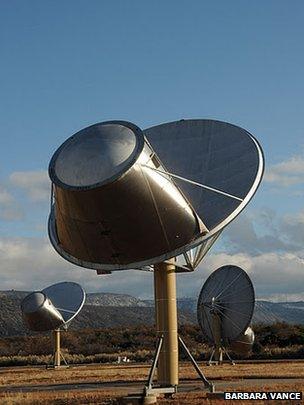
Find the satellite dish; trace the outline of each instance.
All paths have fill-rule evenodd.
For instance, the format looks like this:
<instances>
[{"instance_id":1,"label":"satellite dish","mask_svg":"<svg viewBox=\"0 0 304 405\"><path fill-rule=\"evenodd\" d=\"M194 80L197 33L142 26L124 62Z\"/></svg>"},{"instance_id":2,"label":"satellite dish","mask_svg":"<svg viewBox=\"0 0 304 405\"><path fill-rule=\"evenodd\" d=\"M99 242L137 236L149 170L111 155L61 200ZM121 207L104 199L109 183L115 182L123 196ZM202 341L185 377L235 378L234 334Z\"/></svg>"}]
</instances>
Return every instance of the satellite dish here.
<instances>
[{"instance_id":1,"label":"satellite dish","mask_svg":"<svg viewBox=\"0 0 304 405\"><path fill-rule=\"evenodd\" d=\"M245 330L244 334L231 343L229 348L235 353L244 356L248 355L252 349L255 339L255 335L253 330L250 326Z\"/></svg>"},{"instance_id":2,"label":"satellite dish","mask_svg":"<svg viewBox=\"0 0 304 405\"><path fill-rule=\"evenodd\" d=\"M59 282L44 289L40 292L34 292L25 297L21 303L21 309L24 322L29 329L35 331L50 331L62 326L66 327L70 322L79 312L83 306L85 299L85 292L79 284L72 282Z\"/></svg>"},{"instance_id":3,"label":"satellite dish","mask_svg":"<svg viewBox=\"0 0 304 405\"><path fill-rule=\"evenodd\" d=\"M60 312L56 308L53 304L51 300L42 292L33 292L24 298L21 305L22 314L24 322L29 329L35 331L47 331L56 329L64 324L64 320Z\"/></svg>"},{"instance_id":4,"label":"satellite dish","mask_svg":"<svg viewBox=\"0 0 304 405\"><path fill-rule=\"evenodd\" d=\"M60 367L60 358L63 357L60 350L60 327L66 329L71 321L79 312L83 306L85 301L85 292L79 284L72 282L61 282L50 286L41 291L34 292L25 297L21 303L22 318L29 330L42 332L53 331L54 337L54 367Z\"/></svg>"},{"instance_id":5,"label":"satellite dish","mask_svg":"<svg viewBox=\"0 0 304 405\"><path fill-rule=\"evenodd\" d=\"M49 173L52 183L52 198L48 229L51 242L57 252L65 259L80 266L96 270L99 275L117 270L141 269L154 271L156 322L159 341L146 392L151 392L153 374L158 363L158 384L169 393L175 392L178 382L178 345L176 303L176 271L194 271L226 225L240 213L252 198L262 179L264 164L262 150L253 136L243 129L228 123L211 120L182 120L156 126L143 131L134 124L124 121L108 121L93 125L78 132L63 143L54 154L49 165ZM199 373L206 386L210 386L207 380ZM195 361L187 351L189 358Z\"/></svg>"},{"instance_id":6,"label":"satellite dish","mask_svg":"<svg viewBox=\"0 0 304 405\"><path fill-rule=\"evenodd\" d=\"M176 266L189 270L195 269L225 226L235 218L251 199L261 180L263 172L263 155L258 142L245 130L227 123L209 120L182 120L147 129L143 132L136 125L122 121L110 121L93 125L78 132L63 143L54 154L49 165L49 173L54 189L54 200L49 220L49 234L51 242L59 254L72 263L89 268L108 271L138 268L142 269L178 256L182 257L185 263L176 262Z\"/></svg>"},{"instance_id":7,"label":"satellite dish","mask_svg":"<svg viewBox=\"0 0 304 405\"><path fill-rule=\"evenodd\" d=\"M219 268L210 275L204 284L202 288L198 299L197 314L199 324L203 333L212 345L213 344L217 362L220 361L221 351L228 347L231 343L240 339L249 326L253 315L255 299L254 289L251 281L246 272L239 267L231 265L227 265Z\"/></svg>"}]
</instances>

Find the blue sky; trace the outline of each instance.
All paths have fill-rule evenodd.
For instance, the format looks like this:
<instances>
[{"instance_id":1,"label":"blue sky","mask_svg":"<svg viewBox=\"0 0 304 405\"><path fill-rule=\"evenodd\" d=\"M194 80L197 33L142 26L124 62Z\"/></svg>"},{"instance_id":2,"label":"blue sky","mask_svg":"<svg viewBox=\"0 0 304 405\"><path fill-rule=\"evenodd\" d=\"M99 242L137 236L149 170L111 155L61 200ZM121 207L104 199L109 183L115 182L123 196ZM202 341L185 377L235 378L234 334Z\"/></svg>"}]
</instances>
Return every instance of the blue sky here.
<instances>
[{"instance_id":1,"label":"blue sky","mask_svg":"<svg viewBox=\"0 0 304 405\"><path fill-rule=\"evenodd\" d=\"M245 255L259 294L301 294L304 290L304 268L295 259L304 255L296 240L304 236L303 190L304 176L304 141L302 119L304 112L303 93L304 41L304 2L270 1L265 2L233 1L111 1L11 1L0 3L0 74L1 86L0 109L1 146L0 151L0 211L0 280L4 288L39 288L59 277L77 279L88 288L141 294L148 276L136 274L130 286L127 275L123 288L116 282L117 276L102 281L99 288L93 275L65 263L47 248L46 221L49 209L46 171L51 154L70 135L89 124L110 119L123 119L131 121L144 128L163 122L186 118L213 118L243 126L258 138L265 152L267 167L265 181L247 210L227 231L206 262L185 288L180 290L181 295L189 295L213 268L228 259L239 263L243 259L236 255ZM274 288L257 270L257 266L269 266L269 257L278 261L265 272L277 274L275 268L280 262L286 271L278 277ZM33 245L49 253L33 263ZM291 274L295 274L291 288L284 287ZM19 260L30 268L18 268ZM150 292L148 286L143 294L148 296ZM222 252L231 256L222 258ZM251 243L258 247L252 251Z\"/></svg>"}]
</instances>

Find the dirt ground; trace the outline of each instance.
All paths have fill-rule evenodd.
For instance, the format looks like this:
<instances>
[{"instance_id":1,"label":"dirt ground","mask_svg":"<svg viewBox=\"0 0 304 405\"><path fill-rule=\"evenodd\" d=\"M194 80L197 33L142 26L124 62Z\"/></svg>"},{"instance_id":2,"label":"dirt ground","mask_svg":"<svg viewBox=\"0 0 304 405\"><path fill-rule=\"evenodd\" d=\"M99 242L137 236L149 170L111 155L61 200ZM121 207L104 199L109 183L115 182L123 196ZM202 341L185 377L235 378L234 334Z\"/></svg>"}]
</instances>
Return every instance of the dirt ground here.
<instances>
[{"instance_id":1,"label":"dirt ground","mask_svg":"<svg viewBox=\"0 0 304 405\"><path fill-rule=\"evenodd\" d=\"M139 365L135 364L121 365L115 364L103 365L95 364L84 366L73 366L61 369L46 369L42 367L24 367L0 368L0 403L9 404L108 404L118 405L121 397L142 392L149 372L150 365L146 364ZM207 378L215 385L216 391L304 391L304 361L279 362L241 363L233 366L229 364L208 367L204 364L199 364ZM174 398L159 398L158 404L211 404L224 403L218 398L207 398L208 392L203 386L195 371L189 363L183 363L180 367L180 386L177 394L174 394ZM229 401L230 404L235 404L249 403L249 401ZM295 401L289 402L278 401L274 403L301 403ZM256 400L255 404L264 403Z\"/></svg>"}]
</instances>

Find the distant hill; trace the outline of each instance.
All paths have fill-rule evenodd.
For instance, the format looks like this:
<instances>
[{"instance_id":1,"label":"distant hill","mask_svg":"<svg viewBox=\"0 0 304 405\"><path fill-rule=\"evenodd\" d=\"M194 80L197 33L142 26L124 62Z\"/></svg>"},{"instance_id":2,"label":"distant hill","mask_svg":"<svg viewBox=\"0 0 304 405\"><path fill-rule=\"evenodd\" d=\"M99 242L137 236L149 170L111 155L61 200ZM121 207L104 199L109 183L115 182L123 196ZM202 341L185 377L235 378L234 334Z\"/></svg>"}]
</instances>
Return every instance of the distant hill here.
<instances>
[{"instance_id":1,"label":"distant hill","mask_svg":"<svg viewBox=\"0 0 304 405\"><path fill-rule=\"evenodd\" d=\"M270 324L277 322L285 322L291 324L304 324L304 301L296 302L271 302L267 301L257 300L255 304L255 309L252 321L253 324L261 323L265 323ZM196 312L196 307L197 303L195 299L189 299L183 299L179 300L179 309L184 310Z\"/></svg>"},{"instance_id":2,"label":"distant hill","mask_svg":"<svg viewBox=\"0 0 304 405\"><path fill-rule=\"evenodd\" d=\"M146 302L132 296L125 294L103 293L88 293L86 300L86 305L104 306L129 307L151 307L152 305Z\"/></svg>"},{"instance_id":3,"label":"distant hill","mask_svg":"<svg viewBox=\"0 0 304 405\"><path fill-rule=\"evenodd\" d=\"M254 324L261 323L265 323L269 324L277 322L286 322L292 324L304 324L304 301L294 302L272 302L260 300L257 300L255 304L255 309L253 318L252 323ZM195 319L196 318L197 304L197 300L193 298L182 298L178 300L178 306L179 310L194 314ZM153 301L144 301L147 303L153 304Z\"/></svg>"},{"instance_id":4,"label":"distant hill","mask_svg":"<svg viewBox=\"0 0 304 405\"><path fill-rule=\"evenodd\" d=\"M261 301L256 302L254 315L253 319L253 323L263 323L286 322L292 324L304 324L304 301L294 302L280 302L276 303L267 301Z\"/></svg>"},{"instance_id":5,"label":"distant hill","mask_svg":"<svg viewBox=\"0 0 304 405\"><path fill-rule=\"evenodd\" d=\"M125 294L101 293L88 293L85 304L79 315L75 318L71 324L70 329L75 330L75 329L92 328L145 325L152 325L154 322L154 305ZM20 308L20 304L22 300L29 292L10 290L12 291L0 291L0 336L10 336L15 335L34 334L24 327L22 320ZM182 310L179 314L179 324L195 323L195 313Z\"/></svg>"},{"instance_id":6,"label":"distant hill","mask_svg":"<svg viewBox=\"0 0 304 405\"><path fill-rule=\"evenodd\" d=\"M152 325L154 322L154 302L151 300L141 300L132 296L124 294L102 293L91 293L87 295L86 302L82 310L72 323L70 327L72 330L86 328L119 327L142 325ZM12 291L0 291L0 336L6 336L32 334L32 332L27 331L23 324L20 309L20 302L29 292L10 290ZM284 322L298 324L304 324L304 302L286 302L276 303L265 301L256 301L253 323L265 323ZM196 299L190 298L182 298L178 299L179 315L179 324L196 323Z\"/></svg>"}]
</instances>

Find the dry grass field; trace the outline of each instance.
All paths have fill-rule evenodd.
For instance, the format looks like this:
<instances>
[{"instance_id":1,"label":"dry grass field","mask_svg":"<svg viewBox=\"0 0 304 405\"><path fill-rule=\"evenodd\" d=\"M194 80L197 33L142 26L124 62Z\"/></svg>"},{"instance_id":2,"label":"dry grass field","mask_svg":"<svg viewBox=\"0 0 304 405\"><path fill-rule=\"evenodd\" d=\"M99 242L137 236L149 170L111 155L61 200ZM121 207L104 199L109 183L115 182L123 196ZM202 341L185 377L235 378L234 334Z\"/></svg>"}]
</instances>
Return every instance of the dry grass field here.
<instances>
[{"instance_id":1,"label":"dry grass field","mask_svg":"<svg viewBox=\"0 0 304 405\"><path fill-rule=\"evenodd\" d=\"M0 368L0 403L7 404L97 404L119 404L119 398L131 392L137 392L143 386L149 371L149 365L91 365L87 366L78 366L57 370L47 369L38 367L20 368ZM279 391L304 391L304 362L277 362L273 363L261 363L257 364L243 363L232 366L228 364L217 366L208 367L203 364L201 366L207 377L214 382L218 390ZM190 364L184 362L180 368L180 376L183 384L190 392L178 392L173 399L160 398L158 403L162 405L181 404L222 403L221 399L206 399L207 392L200 389L200 382ZM243 401L230 401L229 403L241 404ZM130 385L123 383L130 381ZM25 392L20 392L21 387ZM33 392L27 392L32 388Z\"/></svg>"}]
</instances>

